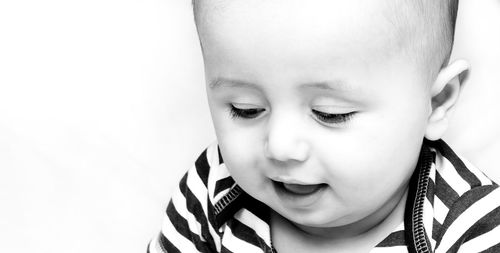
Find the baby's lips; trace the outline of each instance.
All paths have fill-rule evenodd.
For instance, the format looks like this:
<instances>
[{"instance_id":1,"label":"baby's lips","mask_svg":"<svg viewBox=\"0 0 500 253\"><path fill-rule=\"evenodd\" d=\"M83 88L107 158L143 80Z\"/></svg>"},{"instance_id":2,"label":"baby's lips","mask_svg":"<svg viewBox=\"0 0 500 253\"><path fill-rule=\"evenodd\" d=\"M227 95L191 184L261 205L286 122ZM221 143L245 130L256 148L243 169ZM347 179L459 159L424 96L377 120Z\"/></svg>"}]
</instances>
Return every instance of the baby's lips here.
<instances>
[{"instance_id":1,"label":"baby's lips","mask_svg":"<svg viewBox=\"0 0 500 253\"><path fill-rule=\"evenodd\" d=\"M295 194L302 195L306 195L311 194L322 188L325 185L321 184L313 184L309 185L295 184L291 184L283 183L283 187L287 190Z\"/></svg>"}]
</instances>

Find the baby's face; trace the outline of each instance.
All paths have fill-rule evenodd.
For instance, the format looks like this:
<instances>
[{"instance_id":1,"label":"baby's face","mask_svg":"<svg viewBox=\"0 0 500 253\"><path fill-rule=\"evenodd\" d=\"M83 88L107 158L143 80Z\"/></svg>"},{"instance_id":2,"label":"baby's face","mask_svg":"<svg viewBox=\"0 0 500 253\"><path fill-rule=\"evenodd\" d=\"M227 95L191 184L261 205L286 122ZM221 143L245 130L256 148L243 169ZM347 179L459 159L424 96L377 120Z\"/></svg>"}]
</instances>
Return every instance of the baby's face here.
<instances>
[{"instance_id":1,"label":"baby's face","mask_svg":"<svg viewBox=\"0 0 500 253\"><path fill-rule=\"evenodd\" d=\"M208 99L218 140L225 163L237 183L248 193L299 226L328 228L344 226L356 228L384 217L400 199L416 165L431 108L429 89L426 73L397 47L399 42L390 33L391 25L376 6L381 1L341 1L319 0L296 3L292 1L257 1L228 1L221 7L209 12L205 22L198 24L203 47L206 70Z\"/></svg>"}]
</instances>

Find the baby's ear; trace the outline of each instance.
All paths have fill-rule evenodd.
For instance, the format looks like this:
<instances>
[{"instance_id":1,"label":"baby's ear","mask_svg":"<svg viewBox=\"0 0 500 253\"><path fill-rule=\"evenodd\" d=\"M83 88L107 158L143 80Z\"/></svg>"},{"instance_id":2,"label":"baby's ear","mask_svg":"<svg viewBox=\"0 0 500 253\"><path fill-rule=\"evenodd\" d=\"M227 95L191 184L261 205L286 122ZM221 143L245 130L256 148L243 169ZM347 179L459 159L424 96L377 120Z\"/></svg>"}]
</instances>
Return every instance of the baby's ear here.
<instances>
[{"instance_id":1,"label":"baby's ear","mask_svg":"<svg viewBox=\"0 0 500 253\"><path fill-rule=\"evenodd\" d=\"M448 127L449 118L458 99L463 83L467 77L469 69L469 63L464 60L457 60L452 62L447 66L442 68L431 88L432 104L432 111L429 117L428 124L425 135L426 138L430 140L436 140L442 137Z\"/></svg>"}]
</instances>

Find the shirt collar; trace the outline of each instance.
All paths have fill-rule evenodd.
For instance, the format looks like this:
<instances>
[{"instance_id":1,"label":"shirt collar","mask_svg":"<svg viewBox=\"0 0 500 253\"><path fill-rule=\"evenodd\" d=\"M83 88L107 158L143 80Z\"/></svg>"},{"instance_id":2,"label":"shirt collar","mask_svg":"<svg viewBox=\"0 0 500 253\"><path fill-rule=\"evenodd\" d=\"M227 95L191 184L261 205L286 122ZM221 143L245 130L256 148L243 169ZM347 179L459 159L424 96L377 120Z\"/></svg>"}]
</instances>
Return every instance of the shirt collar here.
<instances>
[{"instance_id":1,"label":"shirt collar","mask_svg":"<svg viewBox=\"0 0 500 253\"><path fill-rule=\"evenodd\" d=\"M270 209L268 206L252 197L243 190L240 186L236 184L233 188L218 201L214 206L216 221L217 230L225 223L232 218L239 210L243 208L247 209L263 220L269 223L270 217Z\"/></svg>"}]
</instances>

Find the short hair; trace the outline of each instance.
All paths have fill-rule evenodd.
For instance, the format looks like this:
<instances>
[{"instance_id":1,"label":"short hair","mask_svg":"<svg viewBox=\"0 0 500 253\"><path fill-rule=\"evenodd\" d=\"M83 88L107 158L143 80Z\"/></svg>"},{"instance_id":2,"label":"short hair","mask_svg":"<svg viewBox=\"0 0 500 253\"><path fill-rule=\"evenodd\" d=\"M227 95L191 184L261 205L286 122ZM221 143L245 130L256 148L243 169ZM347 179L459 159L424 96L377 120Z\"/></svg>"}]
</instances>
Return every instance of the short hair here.
<instances>
[{"instance_id":1,"label":"short hair","mask_svg":"<svg viewBox=\"0 0 500 253\"><path fill-rule=\"evenodd\" d=\"M416 60L422 61L427 70L431 70L431 77L435 76L443 66L447 65L449 61L454 42L455 31L458 9L459 0L394 0L387 1L389 8L388 19L396 26L396 36L402 39L403 48ZM195 22L199 22L199 1L210 1L208 0L192 0L193 11L195 18Z\"/></svg>"},{"instance_id":2,"label":"short hair","mask_svg":"<svg viewBox=\"0 0 500 253\"><path fill-rule=\"evenodd\" d=\"M398 4L393 4L391 11L396 14L391 16L397 28L396 29L400 37L407 39L406 46L408 52L413 53L412 56L415 60L421 60L433 74L432 76L436 75L442 67L448 64L451 54L454 42L456 21L457 17L459 0L395 0Z\"/></svg>"}]
</instances>

